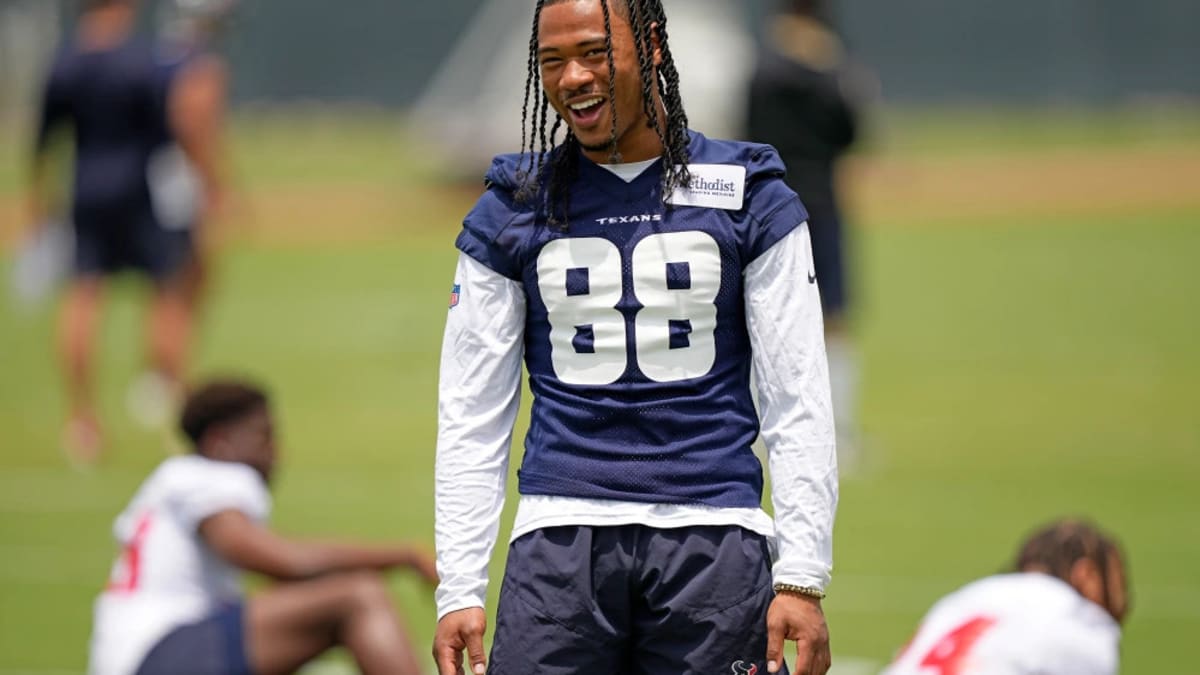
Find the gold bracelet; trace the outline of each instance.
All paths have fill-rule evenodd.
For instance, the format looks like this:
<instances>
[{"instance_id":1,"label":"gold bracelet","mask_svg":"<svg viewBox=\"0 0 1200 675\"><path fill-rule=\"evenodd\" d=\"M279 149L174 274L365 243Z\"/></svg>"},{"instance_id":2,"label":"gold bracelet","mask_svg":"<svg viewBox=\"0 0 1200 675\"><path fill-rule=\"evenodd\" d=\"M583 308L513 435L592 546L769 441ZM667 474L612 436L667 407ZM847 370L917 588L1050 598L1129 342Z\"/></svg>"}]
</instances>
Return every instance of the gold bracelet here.
<instances>
[{"instance_id":1,"label":"gold bracelet","mask_svg":"<svg viewBox=\"0 0 1200 675\"><path fill-rule=\"evenodd\" d=\"M819 600L825 598L826 594L822 591L816 588L783 583L775 583L773 588L776 593L786 593L799 595L812 598Z\"/></svg>"}]
</instances>

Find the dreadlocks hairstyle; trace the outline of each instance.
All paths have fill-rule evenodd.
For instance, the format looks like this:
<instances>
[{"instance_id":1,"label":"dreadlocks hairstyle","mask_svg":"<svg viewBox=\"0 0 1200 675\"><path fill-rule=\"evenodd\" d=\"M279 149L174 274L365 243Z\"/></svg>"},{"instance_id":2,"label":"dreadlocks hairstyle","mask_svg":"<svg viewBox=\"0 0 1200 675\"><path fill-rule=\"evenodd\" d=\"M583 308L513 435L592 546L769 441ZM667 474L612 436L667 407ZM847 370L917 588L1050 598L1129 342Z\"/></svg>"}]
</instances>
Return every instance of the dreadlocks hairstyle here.
<instances>
[{"instance_id":1,"label":"dreadlocks hairstyle","mask_svg":"<svg viewBox=\"0 0 1200 675\"><path fill-rule=\"evenodd\" d=\"M215 381L201 387L189 396L184 406L180 421L180 427L198 452L200 443L208 429L219 424L239 419L267 405L268 397L264 391L253 385L236 381Z\"/></svg>"},{"instance_id":2,"label":"dreadlocks hairstyle","mask_svg":"<svg viewBox=\"0 0 1200 675\"><path fill-rule=\"evenodd\" d=\"M1050 524L1038 530L1027 539L1018 554L1015 567L1018 571L1032 568L1041 569L1063 580L1068 580L1071 568L1078 560L1090 559L1104 569L1112 556L1120 557L1120 551L1115 542L1089 523L1079 520L1067 519Z\"/></svg>"},{"instance_id":3,"label":"dreadlocks hairstyle","mask_svg":"<svg viewBox=\"0 0 1200 675\"><path fill-rule=\"evenodd\" d=\"M1018 554L1015 564L1016 571L1039 570L1065 581L1070 582L1071 569L1075 563L1081 560L1089 560L1096 564L1103 577L1107 579L1112 560L1122 560L1121 552L1117 543L1094 526L1084 521L1068 519L1050 524L1035 532L1026 540ZM1105 585L1105 600L1107 605L1109 591L1106 580Z\"/></svg>"},{"instance_id":4,"label":"dreadlocks hairstyle","mask_svg":"<svg viewBox=\"0 0 1200 675\"><path fill-rule=\"evenodd\" d=\"M628 18L633 31L642 87L643 108L650 128L654 129L663 145L664 172L662 190L664 200L676 189L690 184L687 120L680 93L678 72L668 44L667 21L661 0L600 0L606 32L606 52L609 71L609 101L613 108L609 159L613 164L622 161L617 146L617 122L615 108L615 68L612 39L611 14L614 8ZM517 177L522 186L517 195L518 200L527 202L541 194L547 219L552 226L566 228L570 205L569 187L578 174L580 143L569 127L565 138L560 144L556 138L565 121L557 114L548 134L546 128L551 107L549 100L540 84L540 69L537 57L539 24L543 8L566 0L537 0L532 25L522 112L522 165ZM653 34L658 36L662 57L662 63L656 68L653 62ZM661 111L653 94L657 84L663 105ZM548 177L550 183L542 193L542 181Z\"/></svg>"}]
</instances>

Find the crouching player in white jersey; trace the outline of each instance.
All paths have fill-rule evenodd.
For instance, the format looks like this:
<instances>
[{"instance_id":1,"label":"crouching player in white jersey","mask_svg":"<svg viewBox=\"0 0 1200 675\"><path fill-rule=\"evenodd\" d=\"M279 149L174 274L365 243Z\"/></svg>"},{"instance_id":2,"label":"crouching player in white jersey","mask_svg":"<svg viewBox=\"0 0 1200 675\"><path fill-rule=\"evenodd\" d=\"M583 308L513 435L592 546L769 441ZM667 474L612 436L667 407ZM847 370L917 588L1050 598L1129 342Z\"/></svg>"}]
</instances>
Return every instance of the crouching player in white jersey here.
<instances>
[{"instance_id":1,"label":"crouching player in white jersey","mask_svg":"<svg viewBox=\"0 0 1200 675\"><path fill-rule=\"evenodd\" d=\"M237 382L216 382L198 389L185 404L180 426L194 445L195 454L167 459L151 474L115 522L114 533L124 549L96 606L89 671L93 675L213 675L290 673L336 644L348 648L363 672L414 675L421 672L379 572L399 567L410 567L431 583L437 580L432 557L410 546L372 546L317 543L283 538L263 526L272 504L267 487L276 458L272 418L264 392ZM240 569L256 572L282 582L244 600L240 588Z\"/></svg>"},{"instance_id":2,"label":"crouching player in white jersey","mask_svg":"<svg viewBox=\"0 0 1200 675\"><path fill-rule=\"evenodd\" d=\"M883 675L1111 675L1118 672L1120 625L1128 611L1127 580L1122 556L1116 542L1092 526L1078 521L1064 520L1040 529L1025 542L1017 558L1016 573L993 576L972 583L939 601L925 617L915 637Z\"/></svg>"}]
</instances>

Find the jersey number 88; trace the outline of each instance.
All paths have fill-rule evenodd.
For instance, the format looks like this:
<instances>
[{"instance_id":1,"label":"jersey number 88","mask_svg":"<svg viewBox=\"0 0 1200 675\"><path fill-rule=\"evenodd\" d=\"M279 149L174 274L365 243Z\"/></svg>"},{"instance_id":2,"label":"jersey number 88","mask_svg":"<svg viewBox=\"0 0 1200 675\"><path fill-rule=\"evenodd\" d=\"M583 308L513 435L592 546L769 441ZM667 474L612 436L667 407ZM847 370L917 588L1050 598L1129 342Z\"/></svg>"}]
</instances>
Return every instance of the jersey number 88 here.
<instances>
[{"instance_id":1,"label":"jersey number 88","mask_svg":"<svg viewBox=\"0 0 1200 675\"><path fill-rule=\"evenodd\" d=\"M632 357L647 378L661 383L696 378L709 372L715 361L716 298L721 284L721 258L717 242L705 232L687 231L649 235L634 247L630 261L633 295L641 306L633 322L633 355L627 354L626 319L617 308L624 293L621 252L613 242L598 237L557 239L544 246L537 259L538 285L550 322L551 360L557 377L565 383L577 385L607 385L618 381ZM589 338L580 343L581 334Z\"/></svg>"}]
</instances>

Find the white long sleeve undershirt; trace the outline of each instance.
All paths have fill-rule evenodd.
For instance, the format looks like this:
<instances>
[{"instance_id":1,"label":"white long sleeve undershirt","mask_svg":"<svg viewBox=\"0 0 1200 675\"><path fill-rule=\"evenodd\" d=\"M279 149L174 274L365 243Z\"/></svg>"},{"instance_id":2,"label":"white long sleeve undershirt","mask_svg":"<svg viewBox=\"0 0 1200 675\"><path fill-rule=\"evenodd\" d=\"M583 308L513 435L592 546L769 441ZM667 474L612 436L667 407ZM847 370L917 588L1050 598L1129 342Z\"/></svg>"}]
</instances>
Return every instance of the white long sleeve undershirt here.
<instances>
[{"instance_id":1,"label":"white long sleeve undershirt","mask_svg":"<svg viewBox=\"0 0 1200 675\"><path fill-rule=\"evenodd\" d=\"M778 556L772 571L776 582L825 588L832 568L832 532L838 492L833 423L819 299L816 285L808 280L812 267L811 246L806 223L779 241L744 270L746 325L751 339L762 435L767 448L775 519L756 508L722 508L699 505L654 504L547 496L521 496L511 537L548 526L641 524L664 528L698 525L737 525L774 539ZM520 397L526 305L522 286L463 254L457 264L458 304L449 311L441 360L435 499L435 533L440 581L436 594L439 618L454 610L485 605L488 562L498 533L513 429Z\"/></svg>"}]
</instances>

